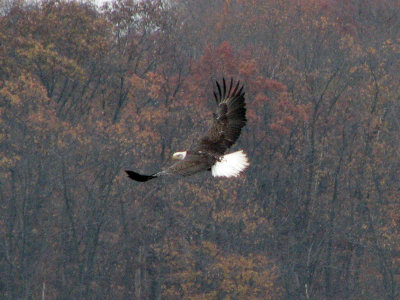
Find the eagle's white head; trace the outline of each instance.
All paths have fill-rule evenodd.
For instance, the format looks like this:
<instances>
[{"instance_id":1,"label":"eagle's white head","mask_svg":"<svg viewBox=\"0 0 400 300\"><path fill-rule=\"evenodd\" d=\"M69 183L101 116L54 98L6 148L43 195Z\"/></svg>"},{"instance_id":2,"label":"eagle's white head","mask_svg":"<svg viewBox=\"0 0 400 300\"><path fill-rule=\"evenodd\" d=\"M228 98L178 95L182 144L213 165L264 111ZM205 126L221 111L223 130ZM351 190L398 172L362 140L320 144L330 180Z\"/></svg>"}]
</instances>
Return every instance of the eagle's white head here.
<instances>
[{"instance_id":1,"label":"eagle's white head","mask_svg":"<svg viewBox=\"0 0 400 300\"><path fill-rule=\"evenodd\" d=\"M181 160L185 159L186 155L187 155L187 151L182 151L184 152L175 152L172 157L172 159L177 160Z\"/></svg>"}]
</instances>

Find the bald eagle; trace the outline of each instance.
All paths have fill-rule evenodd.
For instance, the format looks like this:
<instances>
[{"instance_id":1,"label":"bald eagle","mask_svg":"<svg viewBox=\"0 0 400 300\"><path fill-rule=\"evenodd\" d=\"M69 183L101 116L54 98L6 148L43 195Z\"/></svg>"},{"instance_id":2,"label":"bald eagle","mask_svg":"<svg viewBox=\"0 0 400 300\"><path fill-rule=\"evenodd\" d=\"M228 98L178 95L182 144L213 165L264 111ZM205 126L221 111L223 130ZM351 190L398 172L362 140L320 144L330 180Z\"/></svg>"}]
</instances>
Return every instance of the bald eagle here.
<instances>
[{"instance_id":1,"label":"bald eagle","mask_svg":"<svg viewBox=\"0 0 400 300\"><path fill-rule=\"evenodd\" d=\"M228 149L234 144L239 137L242 129L246 123L246 112L243 86L240 87L240 80L234 86L232 78L228 89L224 78L221 85L216 81L217 90L213 92L217 106L212 125L204 136L187 150L182 152L177 152L173 154L172 158L179 161L169 167L159 172L149 175L144 175L128 170L125 171L132 180L143 182L162 176L171 175L175 175L188 176L203 171L211 171L212 176L217 177L236 177L249 166L249 162L245 153L241 150L229 154L225 154Z\"/></svg>"}]
</instances>

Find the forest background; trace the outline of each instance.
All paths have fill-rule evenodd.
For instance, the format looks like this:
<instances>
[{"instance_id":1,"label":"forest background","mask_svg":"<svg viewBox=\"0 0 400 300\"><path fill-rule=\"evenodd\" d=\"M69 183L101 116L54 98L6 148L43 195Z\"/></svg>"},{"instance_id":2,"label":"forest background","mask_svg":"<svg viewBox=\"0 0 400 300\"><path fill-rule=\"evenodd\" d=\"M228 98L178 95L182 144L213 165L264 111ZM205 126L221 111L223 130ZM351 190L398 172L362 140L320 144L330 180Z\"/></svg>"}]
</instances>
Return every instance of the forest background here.
<instances>
[{"instance_id":1,"label":"forest background","mask_svg":"<svg viewBox=\"0 0 400 300\"><path fill-rule=\"evenodd\" d=\"M98 8L94 3L57 0L34 2L0 0L0 299L400 299L400 134L400 2L396 0L373 1L359 0L204 0L136 1L118 0ZM234 149L244 149L250 157L251 167L238 180L215 179L206 173L183 179L171 178L139 184L128 179L122 170L128 168L147 173L169 164L172 152L183 150L208 127L215 107L212 98L213 82L221 77L240 79L245 85L249 121Z\"/></svg>"}]
</instances>

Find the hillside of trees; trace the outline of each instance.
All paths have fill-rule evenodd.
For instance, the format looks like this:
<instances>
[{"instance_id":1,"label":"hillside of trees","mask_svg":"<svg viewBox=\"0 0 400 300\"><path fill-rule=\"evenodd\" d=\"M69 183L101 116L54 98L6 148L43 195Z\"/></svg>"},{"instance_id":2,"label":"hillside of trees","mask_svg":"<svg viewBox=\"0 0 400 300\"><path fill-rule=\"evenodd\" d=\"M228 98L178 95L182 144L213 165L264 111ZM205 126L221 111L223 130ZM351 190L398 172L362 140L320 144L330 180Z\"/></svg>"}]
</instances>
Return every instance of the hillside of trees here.
<instances>
[{"instance_id":1,"label":"hillside of trees","mask_svg":"<svg viewBox=\"0 0 400 300\"><path fill-rule=\"evenodd\" d=\"M98 7L94 3L81 1L47 0L40 2L0 0L0 299L400 299L400 2L396 0L203 0L117 0ZM241 80L245 86L248 123L233 150L243 149L250 157L251 167L237 179L217 179L205 172L188 178L162 178L143 184L129 180L123 170L130 169L149 174L171 164L171 153L184 150L209 127L215 107L212 97L213 83L223 77Z\"/></svg>"}]
</instances>

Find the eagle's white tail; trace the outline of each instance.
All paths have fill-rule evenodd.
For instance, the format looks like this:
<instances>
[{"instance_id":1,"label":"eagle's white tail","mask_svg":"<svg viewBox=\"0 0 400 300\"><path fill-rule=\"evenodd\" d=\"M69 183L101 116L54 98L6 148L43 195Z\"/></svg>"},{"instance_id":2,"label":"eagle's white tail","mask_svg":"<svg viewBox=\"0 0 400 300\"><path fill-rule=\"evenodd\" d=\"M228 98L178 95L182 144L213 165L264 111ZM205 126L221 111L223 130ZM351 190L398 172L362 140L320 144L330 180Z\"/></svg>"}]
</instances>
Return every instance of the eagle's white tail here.
<instances>
[{"instance_id":1,"label":"eagle's white tail","mask_svg":"<svg viewBox=\"0 0 400 300\"><path fill-rule=\"evenodd\" d=\"M236 177L249 166L249 162L247 157L243 150L239 150L239 151L224 155L220 159L220 161L218 161L212 166L211 170L214 177Z\"/></svg>"}]
</instances>

